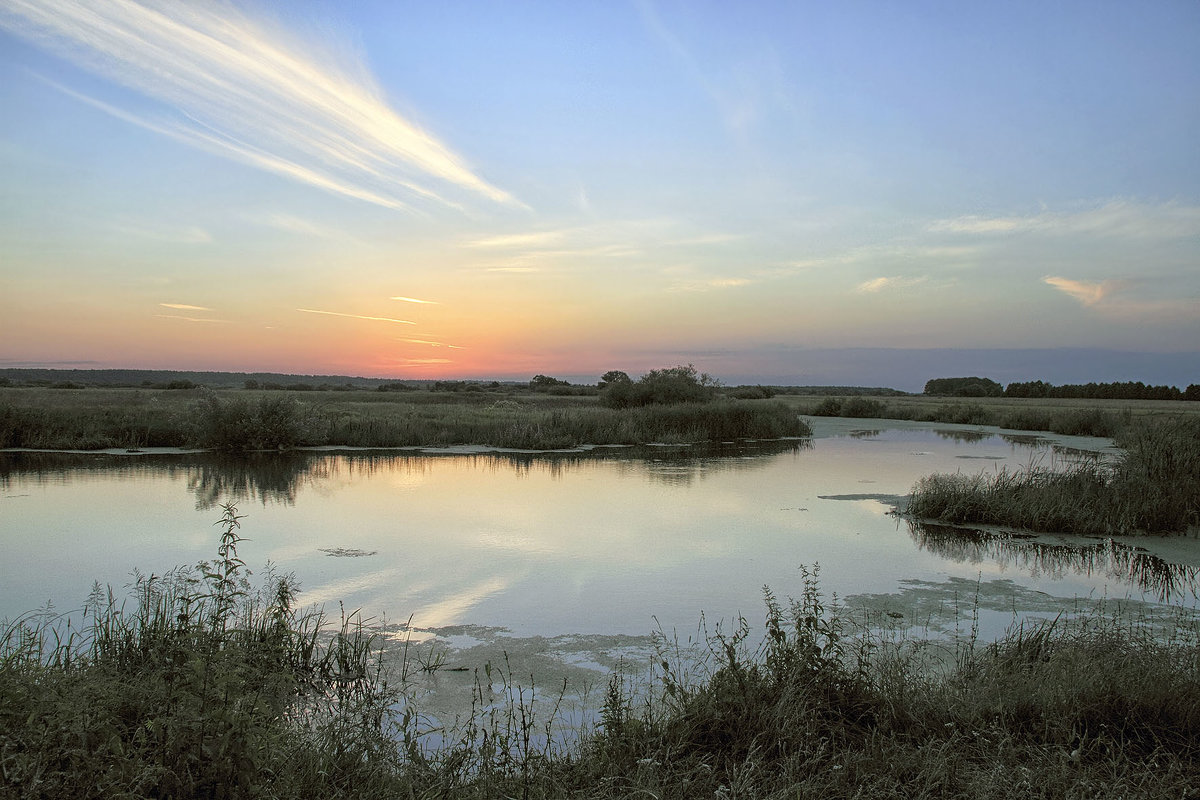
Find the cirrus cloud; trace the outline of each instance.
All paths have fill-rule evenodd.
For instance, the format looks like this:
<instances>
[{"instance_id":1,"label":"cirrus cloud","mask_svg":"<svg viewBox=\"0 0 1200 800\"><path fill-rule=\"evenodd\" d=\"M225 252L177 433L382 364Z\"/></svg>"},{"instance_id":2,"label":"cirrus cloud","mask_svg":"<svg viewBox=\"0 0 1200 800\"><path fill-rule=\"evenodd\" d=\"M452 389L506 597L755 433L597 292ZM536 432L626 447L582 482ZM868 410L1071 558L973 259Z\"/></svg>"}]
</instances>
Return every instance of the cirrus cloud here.
<instances>
[{"instance_id":1,"label":"cirrus cloud","mask_svg":"<svg viewBox=\"0 0 1200 800\"><path fill-rule=\"evenodd\" d=\"M8 0L0 11L0 26L166 106L169 111L149 119L60 87L68 93L121 118L194 146L322 189L391 208L406 208L414 201L433 201L457 207L447 192L467 193L503 204L522 206L511 195L480 178L447 146L391 109L363 66L334 51L323 41L307 40L261 15L242 11L232 5L201 0Z\"/></svg>"}]
</instances>

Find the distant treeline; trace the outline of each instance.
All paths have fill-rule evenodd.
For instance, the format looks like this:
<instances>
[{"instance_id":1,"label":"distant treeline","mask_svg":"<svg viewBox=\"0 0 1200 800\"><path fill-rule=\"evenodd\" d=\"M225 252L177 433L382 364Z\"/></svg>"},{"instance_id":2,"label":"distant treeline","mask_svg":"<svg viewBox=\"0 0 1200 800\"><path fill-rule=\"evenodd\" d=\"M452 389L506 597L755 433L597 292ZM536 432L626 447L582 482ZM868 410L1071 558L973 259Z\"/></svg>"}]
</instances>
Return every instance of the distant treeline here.
<instances>
[{"instance_id":1,"label":"distant treeline","mask_svg":"<svg viewBox=\"0 0 1200 800\"><path fill-rule=\"evenodd\" d=\"M1041 381L1009 383L1005 391L1005 396L1014 397L1059 398L1115 399L1161 400L1200 400L1200 385L1192 384L1182 391L1178 387L1162 385L1147 385L1141 382L1129 382L1070 384L1057 386Z\"/></svg>"},{"instance_id":2,"label":"distant treeline","mask_svg":"<svg viewBox=\"0 0 1200 800\"><path fill-rule=\"evenodd\" d=\"M12 368L0 368L0 386L82 389L89 387L168 389L186 390L195 388L306 391L335 391L368 390L387 392L425 391L455 393L504 392L531 391L555 395L596 395L605 383L603 378L596 384L577 384L545 375L536 375L529 382L511 381L407 379L401 381L393 379L326 375L305 375L269 373L209 372L165 370ZM740 399L768 398L778 395L831 396L901 396L909 393L884 387L826 386L736 385L723 388L726 395Z\"/></svg>"},{"instance_id":3,"label":"distant treeline","mask_svg":"<svg viewBox=\"0 0 1200 800\"><path fill-rule=\"evenodd\" d=\"M1184 391L1174 386L1160 385L1148 385L1140 381L1055 385L1040 380L1028 382L1013 382L1004 387L996 381L978 377L932 379L926 383L924 393L930 396L1044 398L1141 400L1185 400L1200 401L1200 385L1191 384Z\"/></svg>"},{"instance_id":4,"label":"distant treeline","mask_svg":"<svg viewBox=\"0 0 1200 800\"><path fill-rule=\"evenodd\" d=\"M54 387L71 388L70 383L80 389L84 386L142 388L193 388L199 386L214 388L237 388L255 384L263 388L311 389L350 385L354 388L373 388L386 382L386 379L320 375L303 375L272 373L254 373L117 369L94 369L0 368L0 385Z\"/></svg>"}]
</instances>

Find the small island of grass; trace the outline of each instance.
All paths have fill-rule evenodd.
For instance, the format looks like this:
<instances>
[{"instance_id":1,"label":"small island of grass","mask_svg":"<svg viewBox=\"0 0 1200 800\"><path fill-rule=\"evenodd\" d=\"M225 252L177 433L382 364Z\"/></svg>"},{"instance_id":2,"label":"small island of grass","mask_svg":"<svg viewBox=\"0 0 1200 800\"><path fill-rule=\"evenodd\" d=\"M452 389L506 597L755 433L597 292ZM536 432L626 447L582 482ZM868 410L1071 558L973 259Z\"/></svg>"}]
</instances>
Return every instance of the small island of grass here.
<instances>
[{"instance_id":1,"label":"small island of grass","mask_svg":"<svg viewBox=\"0 0 1200 800\"><path fill-rule=\"evenodd\" d=\"M608 373L598 387L578 387L538 375L527 386L473 385L463 392L437 387L410 390L306 392L301 399L293 392L259 388L215 390L193 385L167 390L15 388L0 389L0 448L75 449L186 447L242 452L326 446L389 448L476 445L529 450L551 450L593 445L622 445L800 437L812 434L795 409L780 401L728 397L713 380L689 366L650 371L635 381L620 371Z\"/></svg>"}]
</instances>

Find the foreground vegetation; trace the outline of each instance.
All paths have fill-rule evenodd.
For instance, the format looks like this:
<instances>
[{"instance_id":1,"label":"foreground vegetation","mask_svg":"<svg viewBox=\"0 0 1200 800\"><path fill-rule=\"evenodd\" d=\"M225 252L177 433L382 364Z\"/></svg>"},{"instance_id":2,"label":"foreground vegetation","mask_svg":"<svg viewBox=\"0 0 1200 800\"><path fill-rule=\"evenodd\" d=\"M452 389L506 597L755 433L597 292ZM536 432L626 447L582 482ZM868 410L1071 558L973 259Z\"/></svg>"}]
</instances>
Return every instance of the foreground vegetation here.
<instances>
[{"instance_id":1,"label":"foreground vegetation","mask_svg":"<svg viewBox=\"0 0 1200 800\"><path fill-rule=\"evenodd\" d=\"M1042 531L1110 535L1114 534L1179 532L1200 523L1200 418L1143 421L1123 429L1117 438L1124 451L1114 463L1093 459L1078 460L1064 469L1033 466L1017 471L929 476L920 481L909 498L908 512L918 518L938 519L945 522L995 524Z\"/></svg>"},{"instance_id":2,"label":"foreground vegetation","mask_svg":"<svg viewBox=\"0 0 1200 800\"><path fill-rule=\"evenodd\" d=\"M526 393L368 392L311 393L302 400L282 392L243 390L148 391L127 389L92 389L73 391L40 388L0 389L0 447L79 449L163 447L195 447L234 451L273 450L304 446L400 447L413 446L485 445L527 449L554 449L578 446L805 436L811 433L793 409L780 402L708 398L698 401L610 409L595 398Z\"/></svg>"},{"instance_id":3,"label":"foreground vegetation","mask_svg":"<svg viewBox=\"0 0 1200 800\"><path fill-rule=\"evenodd\" d=\"M486 700L465 724L429 740L405 687L406 666L385 670L378 637L352 617L329 629L319 611L296 612L293 581L271 575L255 590L237 553L239 516L226 506L218 561L168 576L137 579L132 610L96 589L82 629L30 618L8 627L0 644L0 795L32 798L167 797L551 798L690 797L1192 797L1200 781L1200 652L1195 625L1184 620L1165 636L1122 616L1019 626L995 644L929 642L857 628L820 594L816 571L802 570L802 594L785 605L767 591L765 631L759 645L747 622L711 637L700 661L663 643L654 681L648 688L612 678L596 723L564 740L553 729L563 721L535 712L533 692ZM479 676L481 702L496 675Z\"/></svg>"}]
</instances>

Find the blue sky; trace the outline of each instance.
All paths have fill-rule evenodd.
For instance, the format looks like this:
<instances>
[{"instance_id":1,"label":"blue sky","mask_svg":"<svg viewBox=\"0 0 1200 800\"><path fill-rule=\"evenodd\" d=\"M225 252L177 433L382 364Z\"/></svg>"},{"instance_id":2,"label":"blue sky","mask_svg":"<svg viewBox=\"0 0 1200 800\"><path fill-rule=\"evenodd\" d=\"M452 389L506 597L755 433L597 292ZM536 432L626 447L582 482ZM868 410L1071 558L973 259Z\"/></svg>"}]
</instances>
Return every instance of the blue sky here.
<instances>
[{"instance_id":1,"label":"blue sky","mask_svg":"<svg viewBox=\"0 0 1200 800\"><path fill-rule=\"evenodd\" d=\"M729 381L878 383L880 360L852 356L888 348L922 386L952 350L971 351L981 373L1004 364L1008 379L1200 381L1200 47L1200 3L1110 3L318 3L86 2L3 0L0 11L0 319L0 365L49 364L433 377L593 376L690 362ZM1143 362L1154 374L1107 374ZM1022 375L1020 350L1034 350Z\"/></svg>"}]
</instances>

